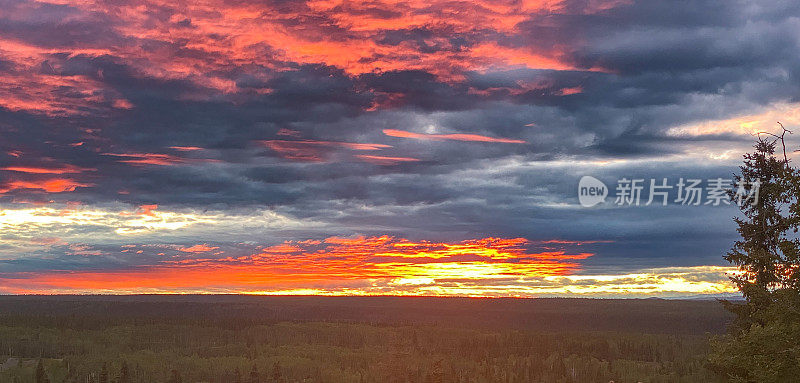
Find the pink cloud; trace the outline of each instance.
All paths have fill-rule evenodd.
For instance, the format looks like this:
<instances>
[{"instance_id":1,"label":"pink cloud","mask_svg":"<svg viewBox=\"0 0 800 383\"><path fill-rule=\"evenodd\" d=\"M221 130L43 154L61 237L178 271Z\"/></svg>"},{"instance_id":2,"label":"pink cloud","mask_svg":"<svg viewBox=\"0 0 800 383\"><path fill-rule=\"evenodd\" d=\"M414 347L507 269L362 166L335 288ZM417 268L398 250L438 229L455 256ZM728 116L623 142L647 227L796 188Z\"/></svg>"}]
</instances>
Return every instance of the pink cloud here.
<instances>
[{"instance_id":1,"label":"pink cloud","mask_svg":"<svg viewBox=\"0 0 800 383\"><path fill-rule=\"evenodd\" d=\"M522 140L502 138L497 138L473 134L425 134L393 129L384 129L383 132L387 136L403 138L408 138L424 140L449 140L464 141L479 142L504 143L523 144L528 142Z\"/></svg>"},{"instance_id":2,"label":"pink cloud","mask_svg":"<svg viewBox=\"0 0 800 383\"><path fill-rule=\"evenodd\" d=\"M367 162L379 165L396 165L402 163L412 162L416 162L421 161L417 158L405 157L392 157L388 156L366 155L356 155L354 156L366 162Z\"/></svg>"}]
</instances>

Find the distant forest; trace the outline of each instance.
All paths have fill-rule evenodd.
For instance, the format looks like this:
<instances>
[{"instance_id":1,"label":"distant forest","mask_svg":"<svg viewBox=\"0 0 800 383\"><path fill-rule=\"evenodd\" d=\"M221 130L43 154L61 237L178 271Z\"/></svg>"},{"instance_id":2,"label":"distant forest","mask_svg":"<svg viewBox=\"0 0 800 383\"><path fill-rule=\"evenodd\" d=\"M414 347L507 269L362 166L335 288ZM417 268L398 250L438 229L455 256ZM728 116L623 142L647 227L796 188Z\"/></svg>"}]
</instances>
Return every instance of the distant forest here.
<instances>
[{"instance_id":1,"label":"distant forest","mask_svg":"<svg viewBox=\"0 0 800 383\"><path fill-rule=\"evenodd\" d=\"M706 367L710 336L724 332L732 317L717 301L549 299L505 299L366 297L157 296L0 296L0 382L186 383L401 382L635 382L720 382Z\"/></svg>"}]
</instances>

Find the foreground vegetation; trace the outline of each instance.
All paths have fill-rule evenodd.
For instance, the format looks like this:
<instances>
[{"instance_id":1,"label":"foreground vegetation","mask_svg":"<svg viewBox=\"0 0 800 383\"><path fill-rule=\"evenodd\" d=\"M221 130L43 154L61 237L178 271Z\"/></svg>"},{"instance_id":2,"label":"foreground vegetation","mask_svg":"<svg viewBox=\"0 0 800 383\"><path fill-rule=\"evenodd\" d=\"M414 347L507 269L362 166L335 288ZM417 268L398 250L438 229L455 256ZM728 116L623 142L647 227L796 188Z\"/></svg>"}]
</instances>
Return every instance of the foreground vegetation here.
<instances>
[{"instance_id":1,"label":"foreground vegetation","mask_svg":"<svg viewBox=\"0 0 800 383\"><path fill-rule=\"evenodd\" d=\"M702 329L692 332L683 326L661 328L668 332L629 330L648 329L653 316L671 312L691 323L705 314L723 330L728 317L716 302L550 300L494 300L386 298L308 298L199 297L193 302L179 302L160 297L124 302L86 298L0 297L0 363L11 356L22 358L20 364L0 372L0 382L36 382L37 362L48 382L242 382L604 382L717 382L705 366L708 340ZM551 322L503 321L502 311L507 318L538 309L564 312L561 318L545 315ZM305 313L307 321L282 318L296 311ZM345 320L355 309L368 321ZM474 316L458 320L452 313L473 311ZM571 318L592 318L596 320L577 321L565 328ZM393 311L387 307L389 302L405 302ZM423 312L406 310L403 306L423 308Z\"/></svg>"}]
</instances>

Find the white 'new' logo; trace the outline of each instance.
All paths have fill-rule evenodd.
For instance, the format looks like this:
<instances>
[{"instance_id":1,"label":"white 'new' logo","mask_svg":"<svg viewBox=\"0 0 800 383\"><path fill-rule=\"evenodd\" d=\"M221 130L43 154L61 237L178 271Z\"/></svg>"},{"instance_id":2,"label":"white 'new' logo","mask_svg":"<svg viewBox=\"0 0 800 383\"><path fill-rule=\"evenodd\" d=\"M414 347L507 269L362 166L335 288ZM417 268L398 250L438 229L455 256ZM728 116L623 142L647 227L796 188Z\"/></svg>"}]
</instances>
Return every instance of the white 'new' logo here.
<instances>
[{"instance_id":1,"label":"white 'new' logo","mask_svg":"<svg viewBox=\"0 0 800 383\"><path fill-rule=\"evenodd\" d=\"M591 176L584 176L579 180L578 191L579 203L584 207L591 207L605 201L608 194L608 189L603 182Z\"/></svg>"}]
</instances>

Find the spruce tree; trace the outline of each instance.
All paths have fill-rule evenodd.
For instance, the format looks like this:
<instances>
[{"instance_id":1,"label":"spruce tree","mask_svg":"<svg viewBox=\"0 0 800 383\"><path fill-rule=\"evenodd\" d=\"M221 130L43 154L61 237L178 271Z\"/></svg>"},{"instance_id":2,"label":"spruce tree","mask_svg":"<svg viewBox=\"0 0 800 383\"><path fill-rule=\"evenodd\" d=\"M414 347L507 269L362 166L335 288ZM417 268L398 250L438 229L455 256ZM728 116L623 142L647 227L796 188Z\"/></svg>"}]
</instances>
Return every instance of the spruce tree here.
<instances>
[{"instance_id":1,"label":"spruce tree","mask_svg":"<svg viewBox=\"0 0 800 383\"><path fill-rule=\"evenodd\" d=\"M123 359L121 366L119 374L117 381L117 383L129 383L130 381L130 376L129 369L127 363Z\"/></svg>"},{"instance_id":2,"label":"spruce tree","mask_svg":"<svg viewBox=\"0 0 800 383\"><path fill-rule=\"evenodd\" d=\"M103 363L100 373L99 378L99 383L109 383L109 376L107 367L106 363Z\"/></svg>"},{"instance_id":3,"label":"spruce tree","mask_svg":"<svg viewBox=\"0 0 800 383\"><path fill-rule=\"evenodd\" d=\"M276 362L273 367L273 382L276 383L284 383L284 380L280 364L279 362Z\"/></svg>"},{"instance_id":4,"label":"spruce tree","mask_svg":"<svg viewBox=\"0 0 800 383\"><path fill-rule=\"evenodd\" d=\"M50 383L49 379L44 368L42 359L39 359L36 367L35 374L35 382L38 383Z\"/></svg>"},{"instance_id":5,"label":"spruce tree","mask_svg":"<svg viewBox=\"0 0 800 383\"><path fill-rule=\"evenodd\" d=\"M176 369L172 369L170 372L170 376L168 380L168 383L181 383L182 381L180 374Z\"/></svg>"},{"instance_id":6,"label":"spruce tree","mask_svg":"<svg viewBox=\"0 0 800 383\"><path fill-rule=\"evenodd\" d=\"M249 377L249 383L259 383L261 382L259 373L258 372L256 365L254 364L250 372Z\"/></svg>"},{"instance_id":7,"label":"spruce tree","mask_svg":"<svg viewBox=\"0 0 800 383\"><path fill-rule=\"evenodd\" d=\"M744 303L725 301L725 306L737 316L729 334L715 340L710 358L710 368L734 382L782 383L792 381L800 375L800 259L800 241L796 235L800 221L800 182L797 169L792 168L786 156L775 156L777 141L759 140L755 147L755 152L745 155L744 163L735 179L738 186L731 190L730 195L735 202L741 196L737 191L749 192L756 181L760 183L757 200L740 205L742 217L734 218L741 237L724 258L737 266L740 271L731 278L744 297Z\"/></svg>"},{"instance_id":8,"label":"spruce tree","mask_svg":"<svg viewBox=\"0 0 800 383\"><path fill-rule=\"evenodd\" d=\"M792 214L790 207L798 205L793 191L796 187L796 171L784 159L775 157L776 142L760 140L755 147L756 152L745 155L744 165L740 167L742 174L736 176L737 183L744 186L745 192L750 192L752 186L755 182L759 182L758 200L753 203L745 203L740 206L743 217L734 218L741 237L724 258L739 267L740 273L731 278L742 293L748 304L738 306L727 304L738 316L740 326L746 327L752 324L763 324L770 319L764 315L786 290L798 290L798 240L791 235L798 229L798 214ZM736 190L731 190L731 197L736 200Z\"/></svg>"},{"instance_id":9,"label":"spruce tree","mask_svg":"<svg viewBox=\"0 0 800 383\"><path fill-rule=\"evenodd\" d=\"M78 381L77 375L74 370L73 364L69 363L67 369L67 373L63 380L64 383L77 383Z\"/></svg>"}]
</instances>

